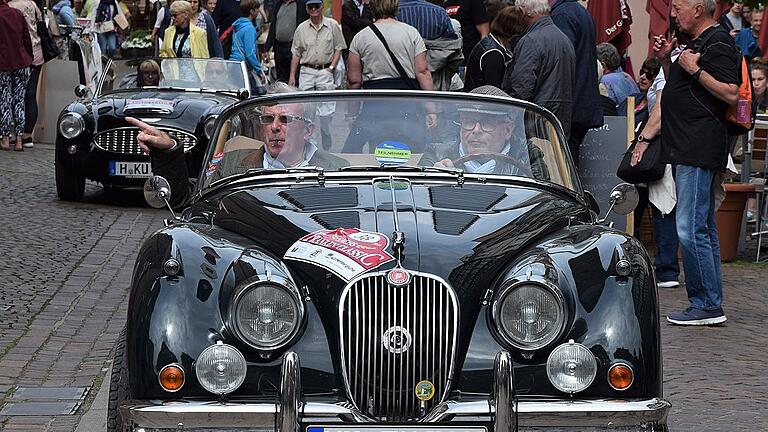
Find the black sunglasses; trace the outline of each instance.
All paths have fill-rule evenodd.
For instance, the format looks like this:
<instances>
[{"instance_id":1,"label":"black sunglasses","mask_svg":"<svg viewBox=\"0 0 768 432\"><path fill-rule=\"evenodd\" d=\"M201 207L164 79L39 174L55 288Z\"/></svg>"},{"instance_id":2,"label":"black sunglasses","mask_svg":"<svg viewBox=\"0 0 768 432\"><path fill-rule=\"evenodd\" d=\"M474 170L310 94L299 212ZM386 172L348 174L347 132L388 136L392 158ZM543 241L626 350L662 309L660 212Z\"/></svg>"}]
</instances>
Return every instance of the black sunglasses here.
<instances>
[{"instance_id":1,"label":"black sunglasses","mask_svg":"<svg viewBox=\"0 0 768 432\"><path fill-rule=\"evenodd\" d=\"M322 5L320 4L315 3L311 4L307 4L306 7L308 9L317 9L322 7Z\"/></svg>"}]
</instances>

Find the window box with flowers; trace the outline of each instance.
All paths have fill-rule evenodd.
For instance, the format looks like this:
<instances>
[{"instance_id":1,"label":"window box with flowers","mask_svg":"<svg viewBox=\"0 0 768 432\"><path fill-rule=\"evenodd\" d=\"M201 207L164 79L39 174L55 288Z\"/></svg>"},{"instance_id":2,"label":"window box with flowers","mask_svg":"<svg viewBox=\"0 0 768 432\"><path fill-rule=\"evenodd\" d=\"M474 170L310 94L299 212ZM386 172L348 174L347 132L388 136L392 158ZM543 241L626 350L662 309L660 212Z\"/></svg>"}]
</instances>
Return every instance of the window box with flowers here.
<instances>
[{"instance_id":1,"label":"window box with flowers","mask_svg":"<svg viewBox=\"0 0 768 432\"><path fill-rule=\"evenodd\" d=\"M121 44L122 52L124 58L135 58L151 56L154 54L152 39L150 33L145 30L136 30L131 33L128 39Z\"/></svg>"}]
</instances>

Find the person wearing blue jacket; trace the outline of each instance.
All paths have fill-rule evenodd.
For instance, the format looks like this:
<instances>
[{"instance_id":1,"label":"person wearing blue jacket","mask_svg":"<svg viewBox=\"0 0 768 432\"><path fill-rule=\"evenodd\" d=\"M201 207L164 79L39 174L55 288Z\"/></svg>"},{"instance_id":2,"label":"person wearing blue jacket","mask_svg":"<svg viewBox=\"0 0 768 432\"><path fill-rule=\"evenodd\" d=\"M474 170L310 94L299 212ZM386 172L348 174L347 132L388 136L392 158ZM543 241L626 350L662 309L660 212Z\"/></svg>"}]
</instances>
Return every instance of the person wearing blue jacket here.
<instances>
[{"instance_id":1,"label":"person wearing blue jacket","mask_svg":"<svg viewBox=\"0 0 768 432\"><path fill-rule=\"evenodd\" d=\"M264 85L263 72L262 67L257 54L257 31L251 20L257 15L260 4L257 0L240 0L241 17L234 21L232 25L233 29L232 49L230 57L230 60L241 61L245 60L250 72L251 86L254 90Z\"/></svg>"},{"instance_id":2,"label":"person wearing blue jacket","mask_svg":"<svg viewBox=\"0 0 768 432\"><path fill-rule=\"evenodd\" d=\"M75 24L75 14L71 6L70 0L60 0L55 4L53 5L51 9L54 13L57 23L61 25L74 26Z\"/></svg>"}]
</instances>

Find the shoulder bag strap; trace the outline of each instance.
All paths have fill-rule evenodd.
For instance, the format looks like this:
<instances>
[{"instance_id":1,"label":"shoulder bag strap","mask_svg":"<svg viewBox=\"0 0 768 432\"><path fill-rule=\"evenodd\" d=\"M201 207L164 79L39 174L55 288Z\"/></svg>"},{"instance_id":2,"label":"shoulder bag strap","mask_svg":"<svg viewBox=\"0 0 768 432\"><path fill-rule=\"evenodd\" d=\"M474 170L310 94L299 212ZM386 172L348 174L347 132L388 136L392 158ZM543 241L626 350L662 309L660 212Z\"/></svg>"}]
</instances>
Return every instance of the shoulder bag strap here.
<instances>
[{"instance_id":1,"label":"shoulder bag strap","mask_svg":"<svg viewBox=\"0 0 768 432\"><path fill-rule=\"evenodd\" d=\"M412 78L409 78L405 70L394 54L390 49L379 29L373 24L371 24L368 26L382 43L390 56L402 80L409 84L410 87Z\"/></svg>"}]
</instances>

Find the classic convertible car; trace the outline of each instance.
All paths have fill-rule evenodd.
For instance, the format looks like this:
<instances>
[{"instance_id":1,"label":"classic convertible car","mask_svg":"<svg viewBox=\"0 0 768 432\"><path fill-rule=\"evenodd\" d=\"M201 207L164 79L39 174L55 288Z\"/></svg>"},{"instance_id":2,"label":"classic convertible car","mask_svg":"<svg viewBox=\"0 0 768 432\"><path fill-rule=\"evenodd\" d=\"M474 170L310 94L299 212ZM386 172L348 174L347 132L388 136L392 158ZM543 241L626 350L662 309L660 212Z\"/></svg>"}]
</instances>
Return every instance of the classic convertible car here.
<instances>
[{"instance_id":1,"label":"classic convertible car","mask_svg":"<svg viewBox=\"0 0 768 432\"><path fill-rule=\"evenodd\" d=\"M652 266L644 247L634 238L609 226L575 173L561 128L553 115L535 105L507 98L466 94L389 91L328 92L277 94L238 103L220 114L197 183L189 182L178 150L152 152L155 174L144 190L149 202L181 209L140 248L134 270L126 328L117 345L110 381L109 431L237 430L293 432L414 431L667 431L668 402L663 398L658 299ZM619 185L606 204L626 215L636 203L633 186ZM332 144L327 151L318 146L321 122L330 125Z\"/></svg>"},{"instance_id":2,"label":"classic convertible car","mask_svg":"<svg viewBox=\"0 0 768 432\"><path fill-rule=\"evenodd\" d=\"M198 172L203 161L207 144L218 114L225 108L248 94L249 86L244 63L210 59L151 59L105 60L104 69L93 96L86 86L78 86L74 92L79 99L66 107L59 116L55 158L55 174L58 196L63 200L80 201L84 193L85 179L94 180L109 188L140 188L146 179L151 176L149 157L143 154L136 142L137 129L124 121L127 116L138 117L173 135L183 144L191 172Z\"/></svg>"}]
</instances>

